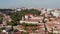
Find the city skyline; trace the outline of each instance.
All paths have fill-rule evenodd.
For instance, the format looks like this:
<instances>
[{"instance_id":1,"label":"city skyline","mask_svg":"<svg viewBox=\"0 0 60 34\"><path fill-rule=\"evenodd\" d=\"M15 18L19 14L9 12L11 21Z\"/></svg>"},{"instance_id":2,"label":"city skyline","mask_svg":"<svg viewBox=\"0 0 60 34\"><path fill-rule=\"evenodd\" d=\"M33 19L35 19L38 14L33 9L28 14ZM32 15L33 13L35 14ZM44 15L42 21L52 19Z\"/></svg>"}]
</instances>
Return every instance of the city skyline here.
<instances>
[{"instance_id":1,"label":"city skyline","mask_svg":"<svg viewBox=\"0 0 60 34\"><path fill-rule=\"evenodd\" d=\"M60 8L60 4L59 6L60 0L0 0L0 5L1 3L0 8L11 8L24 7L31 7L44 8Z\"/></svg>"}]
</instances>

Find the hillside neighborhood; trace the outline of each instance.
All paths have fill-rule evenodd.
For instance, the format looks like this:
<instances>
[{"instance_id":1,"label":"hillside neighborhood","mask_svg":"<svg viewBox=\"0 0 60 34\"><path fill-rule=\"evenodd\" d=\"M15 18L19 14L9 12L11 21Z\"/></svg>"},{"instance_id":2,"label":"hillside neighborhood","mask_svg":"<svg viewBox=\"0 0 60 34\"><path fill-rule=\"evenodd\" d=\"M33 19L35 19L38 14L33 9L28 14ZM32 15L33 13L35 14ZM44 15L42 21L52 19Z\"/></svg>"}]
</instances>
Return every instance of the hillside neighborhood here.
<instances>
[{"instance_id":1,"label":"hillside neighborhood","mask_svg":"<svg viewBox=\"0 0 60 34\"><path fill-rule=\"evenodd\" d=\"M41 8L15 8L13 9L0 9L0 34L60 34L60 9L56 9L54 8L55 9L50 8L52 9L48 8L49 9Z\"/></svg>"}]
</instances>

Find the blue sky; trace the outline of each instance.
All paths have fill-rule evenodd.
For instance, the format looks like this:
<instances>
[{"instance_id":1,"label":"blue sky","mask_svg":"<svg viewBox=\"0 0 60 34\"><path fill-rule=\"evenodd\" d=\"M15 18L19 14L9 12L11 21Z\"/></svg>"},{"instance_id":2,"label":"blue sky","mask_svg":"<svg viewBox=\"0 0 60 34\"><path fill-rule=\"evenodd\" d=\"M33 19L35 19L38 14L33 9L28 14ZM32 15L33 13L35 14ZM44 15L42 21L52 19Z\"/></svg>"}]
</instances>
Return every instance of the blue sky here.
<instances>
[{"instance_id":1,"label":"blue sky","mask_svg":"<svg viewBox=\"0 0 60 34\"><path fill-rule=\"evenodd\" d=\"M45 8L60 8L60 0L0 0L0 8L9 8L22 7L32 7Z\"/></svg>"}]
</instances>

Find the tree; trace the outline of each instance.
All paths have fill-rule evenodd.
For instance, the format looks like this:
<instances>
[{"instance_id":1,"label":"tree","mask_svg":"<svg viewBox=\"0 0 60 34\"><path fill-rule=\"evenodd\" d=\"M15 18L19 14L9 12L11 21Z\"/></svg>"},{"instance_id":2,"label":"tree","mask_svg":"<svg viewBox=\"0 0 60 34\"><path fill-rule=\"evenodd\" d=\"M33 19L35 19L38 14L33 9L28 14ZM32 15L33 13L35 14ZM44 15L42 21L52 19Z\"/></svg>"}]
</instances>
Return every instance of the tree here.
<instances>
[{"instance_id":1,"label":"tree","mask_svg":"<svg viewBox=\"0 0 60 34\"><path fill-rule=\"evenodd\" d=\"M46 19L45 15L42 21L44 23L45 33L45 34L50 31L47 30L46 24L45 17Z\"/></svg>"},{"instance_id":2,"label":"tree","mask_svg":"<svg viewBox=\"0 0 60 34\"><path fill-rule=\"evenodd\" d=\"M12 20L19 25L19 21L21 20L22 16L20 13L16 12L17 13L11 13L10 15Z\"/></svg>"},{"instance_id":3,"label":"tree","mask_svg":"<svg viewBox=\"0 0 60 34\"><path fill-rule=\"evenodd\" d=\"M0 25L2 22L2 18L0 18Z\"/></svg>"},{"instance_id":4,"label":"tree","mask_svg":"<svg viewBox=\"0 0 60 34\"><path fill-rule=\"evenodd\" d=\"M10 14L11 17L14 22L19 23L19 22L22 18L22 16L26 16L24 15L29 14L40 15L41 13L42 12L36 9L25 9L27 10L22 10L18 12L14 12Z\"/></svg>"},{"instance_id":5,"label":"tree","mask_svg":"<svg viewBox=\"0 0 60 34\"><path fill-rule=\"evenodd\" d=\"M13 21L12 21L8 23L7 24L12 26L11 29L11 31L14 31L13 26L17 26L16 25L18 24Z\"/></svg>"},{"instance_id":6,"label":"tree","mask_svg":"<svg viewBox=\"0 0 60 34\"><path fill-rule=\"evenodd\" d=\"M26 23L22 23L22 26L37 26L39 25L35 24L29 23L31 24Z\"/></svg>"},{"instance_id":7,"label":"tree","mask_svg":"<svg viewBox=\"0 0 60 34\"><path fill-rule=\"evenodd\" d=\"M15 22L13 21L12 21L7 24L13 26L19 25Z\"/></svg>"},{"instance_id":8,"label":"tree","mask_svg":"<svg viewBox=\"0 0 60 34\"><path fill-rule=\"evenodd\" d=\"M0 24L2 24L2 20L3 20L1 13L0 15Z\"/></svg>"},{"instance_id":9,"label":"tree","mask_svg":"<svg viewBox=\"0 0 60 34\"><path fill-rule=\"evenodd\" d=\"M36 9L30 9L30 12L35 15L40 15L41 13L42 12Z\"/></svg>"},{"instance_id":10,"label":"tree","mask_svg":"<svg viewBox=\"0 0 60 34\"><path fill-rule=\"evenodd\" d=\"M0 33L3 29L4 28L0 28Z\"/></svg>"}]
</instances>

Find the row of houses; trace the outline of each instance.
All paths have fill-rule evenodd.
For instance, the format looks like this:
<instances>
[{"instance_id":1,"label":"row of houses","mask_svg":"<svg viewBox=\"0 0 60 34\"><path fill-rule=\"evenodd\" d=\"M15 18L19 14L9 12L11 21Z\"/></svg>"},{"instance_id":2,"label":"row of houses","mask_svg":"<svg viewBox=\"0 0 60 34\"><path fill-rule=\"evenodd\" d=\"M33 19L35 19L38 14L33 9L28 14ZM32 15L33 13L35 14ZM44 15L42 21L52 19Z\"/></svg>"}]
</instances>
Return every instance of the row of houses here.
<instances>
[{"instance_id":1,"label":"row of houses","mask_svg":"<svg viewBox=\"0 0 60 34\"><path fill-rule=\"evenodd\" d=\"M24 27L24 26L18 25L13 27L14 29L18 29L19 30L19 32L14 32L14 34L16 34L16 33L21 34L22 31L24 31L24 32L29 32L29 34L45 34L45 27L44 27L44 23L43 20L47 22L45 24L49 32L52 32L52 29L53 29L53 33L60 33L60 11L54 9L54 10L53 9L37 9L42 12L41 13L40 16L34 15L33 14L27 14L25 16L22 16L22 20L19 21L20 24L23 24L23 23L28 23L28 24L38 24L38 26L35 27L38 28L38 29L34 31L34 33L33 32L32 30L28 30L27 31L22 29L22 28L34 28L34 27L30 27L29 25L28 27ZM5 16L3 17L3 22L2 22L3 24L0 24L3 27L5 26L6 29L2 31L7 33L7 29L11 28L11 26L7 26L7 23L12 21L12 20L9 15L2 14ZM50 13L52 13L50 14ZM53 14L51 15L51 14ZM19 10L19 9L18 9ZM44 19L45 18L45 19ZM6 30L6 31L5 31Z\"/></svg>"},{"instance_id":2,"label":"row of houses","mask_svg":"<svg viewBox=\"0 0 60 34\"><path fill-rule=\"evenodd\" d=\"M26 14L24 17L22 17L22 20L20 20L20 23L32 23L32 24L37 24L40 25L39 28L40 30L37 31L40 33L39 31L42 30L41 33L43 33L46 30L44 29L44 24L42 21L44 19L46 21L46 26L49 32L52 32L51 30L52 30L52 27L55 30L53 31L54 33L60 33L60 27L59 27L60 26L60 14L59 14L60 12L57 11L53 11L51 12L52 13L52 15L47 12L43 13L39 16L36 15L35 16L33 14ZM46 18L44 19L44 16L45 16ZM43 16L43 15L45 15ZM41 25L41 24L43 24ZM44 12L44 11L43 11ZM53 15L53 16L52 16ZM38 28L38 27L37 28Z\"/></svg>"}]
</instances>

